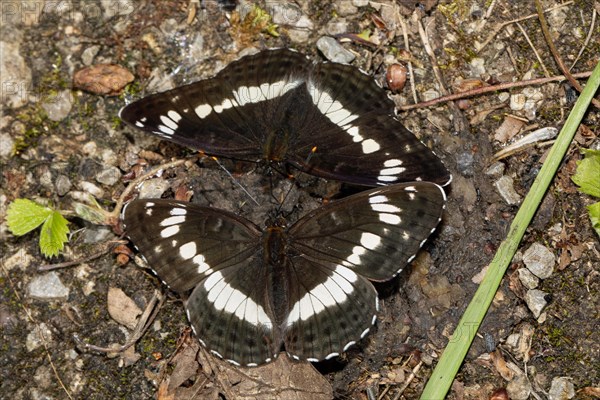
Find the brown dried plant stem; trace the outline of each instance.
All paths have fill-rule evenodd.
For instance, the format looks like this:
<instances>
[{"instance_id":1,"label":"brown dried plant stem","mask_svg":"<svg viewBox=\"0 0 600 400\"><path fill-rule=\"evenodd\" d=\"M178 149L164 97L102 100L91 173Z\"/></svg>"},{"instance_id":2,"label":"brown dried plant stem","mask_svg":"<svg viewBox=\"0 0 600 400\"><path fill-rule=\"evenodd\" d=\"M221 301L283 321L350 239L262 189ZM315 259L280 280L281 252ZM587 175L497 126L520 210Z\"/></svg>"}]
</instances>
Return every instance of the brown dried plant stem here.
<instances>
[{"instance_id":1,"label":"brown dried plant stem","mask_svg":"<svg viewBox=\"0 0 600 400\"><path fill-rule=\"evenodd\" d=\"M408 105L398 107L398 110L405 111L417 108L423 108L455 100L481 95L487 93L510 89L520 87L538 85L556 81L560 81L568 79L564 76L563 75L546 78L539 78L515 82L510 82L497 85L489 86L440 97L429 101ZM591 72L574 73L572 76L579 79L588 78L591 74Z\"/></svg>"},{"instance_id":2,"label":"brown dried plant stem","mask_svg":"<svg viewBox=\"0 0 600 400\"><path fill-rule=\"evenodd\" d=\"M559 68L571 85L581 94L582 89L581 85L577 81L571 74L564 64L561 57L556 48L552 39L540 0L534 0L536 9L543 34L550 50ZM592 103L596 108L600 108L600 101L592 98Z\"/></svg>"}]
</instances>

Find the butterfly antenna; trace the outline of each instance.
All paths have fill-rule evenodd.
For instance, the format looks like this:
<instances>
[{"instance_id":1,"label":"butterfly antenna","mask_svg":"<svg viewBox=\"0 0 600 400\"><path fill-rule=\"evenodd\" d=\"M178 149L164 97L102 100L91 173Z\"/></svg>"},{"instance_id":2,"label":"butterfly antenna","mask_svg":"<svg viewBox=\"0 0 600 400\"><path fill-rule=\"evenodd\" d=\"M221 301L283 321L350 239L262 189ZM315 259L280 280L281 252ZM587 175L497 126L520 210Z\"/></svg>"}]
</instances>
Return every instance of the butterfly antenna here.
<instances>
[{"instance_id":1,"label":"butterfly antenna","mask_svg":"<svg viewBox=\"0 0 600 400\"><path fill-rule=\"evenodd\" d=\"M257 205L260 205L258 201L253 197L245 187L241 185L237 179L229 172L227 168L224 167L216 157L212 156L211 157L217 164L233 181L250 199Z\"/></svg>"}]
</instances>

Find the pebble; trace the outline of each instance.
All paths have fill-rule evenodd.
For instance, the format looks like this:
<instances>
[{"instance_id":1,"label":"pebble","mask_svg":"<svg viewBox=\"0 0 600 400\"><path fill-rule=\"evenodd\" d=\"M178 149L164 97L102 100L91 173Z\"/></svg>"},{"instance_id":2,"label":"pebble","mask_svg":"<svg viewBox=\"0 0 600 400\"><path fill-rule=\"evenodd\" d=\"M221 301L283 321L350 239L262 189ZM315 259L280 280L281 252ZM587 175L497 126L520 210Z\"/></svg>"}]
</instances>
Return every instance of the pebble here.
<instances>
[{"instance_id":1,"label":"pebble","mask_svg":"<svg viewBox=\"0 0 600 400\"><path fill-rule=\"evenodd\" d=\"M314 25L311 19L296 5L292 3L280 2L272 2L267 4L268 11L272 17L273 23L286 26L288 35L291 41L297 43L304 43L308 41Z\"/></svg>"},{"instance_id":2,"label":"pebble","mask_svg":"<svg viewBox=\"0 0 600 400\"><path fill-rule=\"evenodd\" d=\"M555 377L552 381L550 389L548 393L548 400L567 400L573 398L575 395L575 391L574 386L572 382L572 378L566 377Z\"/></svg>"},{"instance_id":3,"label":"pebble","mask_svg":"<svg viewBox=\"0 0 600 400\"><path fill-rule=\"evenodd\" d=\"M428 101L436 99L441 96L440 95L439 92L433 89L429 89L422 93L422 100L424 101Z\"/></svg>"},{"instance_id":4,"label":"pebble","mask_svg":"<svg viewBox=\"0 0 600 400\"><path fill-rule=\"evenodd\" d=\"M27 351L30 352L40 347L44 343L48 343L52 341L52 333L46 324L42 322L38 325L28 334L25 342Z\"/></svg>"},{"instance_id":5,"label":"pebble","mask_svg":"<svg viewBox=\"0 0 600 400\"><path fill-rule=\"evenodd\" d=\"M505 164L502 164L504 163L498 161L498 162L493 163L485 172L486 175L496 179L500 178L503 174L505 170Z\"/></svg>"},{"instance_id":6,"label":"pebble","mask_svg":"<svg viewBox=\"0 0 600 400\"><path fill-rule=\"evenodd\" d=\"M322 52L326 59L334 62L343 63L349 63L355 59L355 55L351 52L347 50L335 39L327 36L323 36L317 40L317 48Z\"/></svg>"},{"instance_id":7,"label":"pebble","mask_svg":"<svg viewBox=\"0 0 600 400\"><path fill-rule=\"evenodd\" d=\"M14 146L14 141L11 136L6 132L2 132L4 133L0 133L0 159L7 160L11 157L13 152Z\"/></svg>"},{"instance_id":8,"label":"pebble","mask_svg":"<svg viewBox=\"0 0 600 400\"><path fill-rule=\"evenodd\" d=\"M46 112L49 119L53 121L60 121L66 118L69 114L72 108L72 105L74 100L70 90L67 89L59 92L56 96L52 96L46 101L42 103L42 107Z\"/></svg>"},{"instance_id":9,"label":"pebble","mask_svg":"<svg viewBox=\"0 0 600 400\"><path fill-rule=\"evenodd\" d=\"M28 296L35 299L47 301L58 300L67 300L69 295L69 290L61 281L58 274L54 271L52 271L45 274L35 276L28 285L27 290Z\"/></svg>"},{"instance_id":10,"label":"pebble","mask_svg":"<svg viewBox=\"0 0 600 400\"><path fill-rule=\"evenodd\" d=\"M104 191L96 185L90 182L86 181L80 181L79 184L80 189L88 193L97 198L102 198L104 195Z\"/></svg>"},{"instance_id":11,"label":"pebble","mask_svg":"<svg viewBox=\"0 0 600 400\"><path fill-rule=\"evenodd\" d=\"M506 389L511 400L528 400L532 390L532 386L526 375L522 374L518 374L507 384Z\"/></svg>"},{"instance_id":12,"label":"pebble","mask_svg":"<svg viewBox=\"0 0 600 400\"><path fill-rule=\"evenodd\" d=\"M335 6L335 9L338 14L339 15L344 17L347 16L351 16L357 13L358 11L357 7L354 5L352 1L348 0L339 0Z\"/></svg>"},{"instance_id":13,"label":"pebble","mask_svg":"<svg viewBox=\"0 0 600 400\"><path fill-rule=\"evenodd\" d=\"M356 7L364 7L368 5L369 5L369 0L352 0L352 4Z\"/></svg>"},{"instance_id":14,"label":"pebble","mask_svg":"<svg viewBox=\"0 0 600 400\"><path fill-rule=\"evenodd\" d=\"M33 261L33 257L28 253L22 250L18 250L15 254L6 258L2 259L3 267L6 271L10 271L17 267L21 270L24 271L30 266Z\"/></svg>"},{"instance_id":15,"label":"pebble","mask_svg":"<svg viewBox=\"0 0 600 400\"><path fill-rule=\"evenodd\" d=\"M456 159L457 163L457 167L460 173L465 176L472 176L474 173L474 157L471 151L461 152L461 153L457 154Z\"/></svg>"},{"instance_id":16,"label":"pebble","mask_svg":"<svg viewBox=\"0 0 600 400\"><path fill-rule=\"evenodd\" d=\"M551 276L554 270L555 258L554 254L545 246L539 243L534 243L523 253L523 261L528 270L540 279L545 279Z\"/></svg>"},{"instance_id":17,"label":"pebble","mask_svg":"<svg viewBox=\"0 0 600 400\"><path fill-rule=\"evenodd\" d=\"M95 45L88 47L83 51L81 56L82 62L85 66L91 66L93 62L100 49L100 45Z\"/></svg>"},{"instance_id":18,"label":"pebble","mask_svg":"<svg viewBox=\"0 0 600 400\"><path fill-rule=\"evenodd\" d=\"M0 41L0 53L2 56L0 59L0 69L2 72L2 103L10 108L18 108L24 105L28 102L28 95L32 81L32 73L25 60L21 55L20 46L20 41L16 40L12 41Z\"/></svg>"},{"instance_id":19,"label":"pebble","mask_svg":"<svg viewBox=\"0 0 600 400\"><path fill-rule=\"evenodd\" d=\"M506 175L505 175L495 181L494 185L500 195L507 204L512 205L516 205L520 203L522 198L514 189L514 183L512 178Z\"/></svg>"},{"instance_id":20,"label":"pebble","mask_svg":"<svg viewBox=\"0 0 600 400\"><path fill-rule=\"evenodd\" d=\"M538 278L534 275L526 268L519 268L518 273L519 279L524 286L528 289L534 289L538 287L539 283L539 278Z\"/></svg>"},{"instance_id":21,"label":"pebble","mask_svg":"<svg viewBox=\"0 0 600 400\"><path fill-rule=\"evenodd\" d=\"M95 225L86 229L85 229L82 235L82 239L84 243L88 244L104 242L113 236L112 234L112 230L106 227Z\"/></svg>"},{"instance_id":22,"label":"pebble","mask_svg":"<svg viewBox=\"0 0 600 400\"><path fill-rule=\"evenodd\" d=\"M331 21L328 22L325 28L325 32L329 35L333 36L345 33L348 31L348 22L346 19L342 18L343 19L338 19Z\"/></svg>"},{"instance_id":23,"label":"pebble","mask_svg":"<svg viewBox=\"0 0 600 400\"><path fill-rule=\"evenodd\" d=\"M102 150L101 157L104 164L104 165L111 166L116 166L119 161L119 159L117 155L113 150L109 149Z\"/></svg>"},{"instance_id":24,"label":"pebble","mask_svg":"<svg viewBox=\"0 0 600 400\"><path fill-rule=\"evenodd\" d=\"M56 191L59 196L63 196L68 193L72 186L72 184L68 177L64 175L60 174L61 175L58 175L55 181L55 185Z\"/></svg>"},{"instance_id":25,"label":"pebble","mask_svg":"<svg viewBox=\"0 0 600 400\"><path fill-rule=\"evenodd\" d=\"M525 301L528 307L533 314L536 319L540 316L542 311L547 304L546 297L547 293L537 289L532 289L527 291L525 295Z\"/></svg>"},{"instance_id":26,"label":"pebble","mask_svg":"<svg viewBox=\"0 0 600 400\"><path fill-rule=\"evenodd\" d=\"M475 57L470 61L471 76L475 78L479 77L485 74L486 72L485 65L485 61L483 58Z\"/></svg>"},{"instance_id":27,"label":"pebble","mask_svg":"<svg viewBox=\"0 0 600 400\"><path fill-rule=\"evenodd\" d=\"M510 100L510 106L511 110L516 111L524 110L523 109L527 100L525 95L521 93L519 93L511 95Z\"/></svg>"},{"instance_id":28,"label":"pebble","mask_svg":"<svg viewBox=\"0 0 600 400\"><path fill-rule=\"evenodd\" d=\"M160 198L165 191L170 187L170 183L164 179L160 178L154 178L143 182L139 191L139 195L138 197L142 199L147 198Z\"/></svg>"},{"instance_id":29,"label":"pebble","mask_svg":"<svg viewBox=\"0 0 600 400\"><path fill-rule=\"evenodd\" d=\"M121 171L116 167L112 166L105 169L99 172L95 177L98 182L106 185L111 186L115 184L120 180L121 176Z\"/></svg>"}]
</instances>

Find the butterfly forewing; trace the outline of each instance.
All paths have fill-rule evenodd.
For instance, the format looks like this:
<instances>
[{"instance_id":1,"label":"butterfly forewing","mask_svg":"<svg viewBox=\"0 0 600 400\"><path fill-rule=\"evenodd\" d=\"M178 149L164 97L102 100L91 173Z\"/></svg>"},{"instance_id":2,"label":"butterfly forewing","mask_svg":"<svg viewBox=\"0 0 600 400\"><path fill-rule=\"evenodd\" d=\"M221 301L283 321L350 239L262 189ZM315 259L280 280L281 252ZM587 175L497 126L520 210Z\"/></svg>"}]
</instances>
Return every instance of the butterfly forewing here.
<instances>
[{"instance_id":1,"label":"butterfly forewing","mask_svg":"<svg viewBox=\"0 0 600 400\"><path fill-rule=\"evenodd\" d=\"M165 92L146 97L123 108L119 116L133 126L171 141L209 154L251 161L287 162L304 171L319 176L367 186L387 185L412 180L430 181L443 185L450 181L450 175L439 159L398 121L393 114L394 104L369 76L350 66L332 63L312 64L303 55L287 49L265 51L234 61L214 77Z\"/></svg>"},{"instance_id":2,"label":"butterfly forewing","mask_svg":"<svg viewBox=\"0 0 600 400\"><path fill-rule=\"evenodd\" d=\"M259 247L260 230L252 223L226 211L170 200L152 199L154 200L134 200L127 205L124 211L124 223L127 234L140 251L156 274L173 290L181 292L194 288L199 282L216 271L227 269L245 262L248 256L257 252Z\"/></svg>"},{"instance_id":3,"label":"butterfly forewing","mask_svg":"<svg viewBox=\"0 0 600 400\"><path fill-rule=\"evenodd\" d=\"M347 267L354 272L371 280L382 281L391 279L411 260L438 224L441 218L446 199L443 189L437 185L429 182L414 182L365 191L314 210L296 223L290 230L290 234L294 239L292 247L310 259L327 261Z\"/></svg>"}]
</instances>

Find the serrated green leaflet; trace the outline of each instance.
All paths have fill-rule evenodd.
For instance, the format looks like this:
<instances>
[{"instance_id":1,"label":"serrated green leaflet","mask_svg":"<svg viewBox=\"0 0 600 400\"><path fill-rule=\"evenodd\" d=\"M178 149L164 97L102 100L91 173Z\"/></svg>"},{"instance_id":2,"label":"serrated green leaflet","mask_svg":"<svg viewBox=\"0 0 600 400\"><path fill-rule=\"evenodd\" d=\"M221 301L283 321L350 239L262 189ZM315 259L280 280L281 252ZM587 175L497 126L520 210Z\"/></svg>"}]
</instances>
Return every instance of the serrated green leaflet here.
<instances>
[{"instance_id":1,"label":"serrated green leaflet","mask_svg":"<svg viewBox=\"0 0 600 400\"><path fill-rule=\"evenodd\" d=\"M577 169L576 173L571 179L580 187L580 191L589 195L600 198L600 151L596 150L584 150L585 158L577 163Z\"/></svg>"},{"instance_id":2,"label":"serrated green leaflet","mask_svg":"<svg viewBox=\"0 0 600 400\"><path fill-rule=\"evenodd\" d=\"M52 211L42 226L39 243L41 252L47 257L52 257L57 255L64 247L64 243L67 243L69 230L67 226L68 222L58 211Z\"/></svg>"},{"instance_id":3,"label":"serrated green leaflet","mask_svg":"<svg viewBox=\"0 0 600 400\"><path fill-rule=\"evenodd\" d=\"M7 212L7 222L8 228L14 235L19 236L26 234L39 226L49 217L52 212L50 208L42 206L28 199L17 199L9 205Z\"/></svg>"},{"instance_id":4,"label":"serrated green leaflet","mask_svg":"<svg viewBox=\"0 0 600 400\"><path fill-rule=\"evenodd\" d=\"M592 225L598 236L600 236L600 202L597 202L587 207Z\"/></svg>"}]
</instances>

